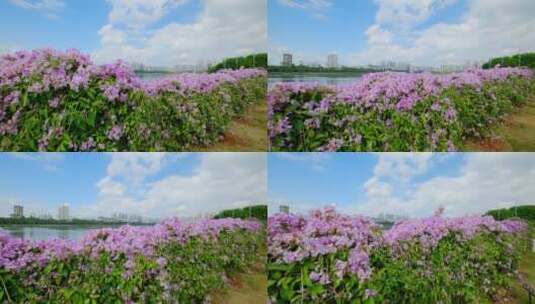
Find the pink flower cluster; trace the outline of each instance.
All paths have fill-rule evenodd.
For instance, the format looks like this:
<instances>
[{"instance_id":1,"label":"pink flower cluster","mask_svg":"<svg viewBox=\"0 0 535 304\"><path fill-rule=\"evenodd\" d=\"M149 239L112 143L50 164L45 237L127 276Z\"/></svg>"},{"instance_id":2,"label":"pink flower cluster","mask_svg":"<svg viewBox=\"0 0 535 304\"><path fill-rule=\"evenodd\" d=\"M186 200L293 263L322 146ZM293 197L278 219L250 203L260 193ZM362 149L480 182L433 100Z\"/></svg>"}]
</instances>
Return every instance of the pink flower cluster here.
<instances>
[{"instance_id":1,"label":"pink flower cluster","mask_svg":"<svg viewBox=\"0 0 535 304\"><path fill-rule=\"evenodd\" d=\"M274 215L268 219L268 251L271 260L280 263L290 263L299 262L305 259L331 254L344 249L349 250L350 255L347 261L340 260L336 261L337 273L341 278L347 273L354 273L363 281L371 275L371 269L369 263L368 254L372 249L380 246L383 241L378 231L378 227L367 218L359 216L353 217L340 214L332 208L325 209L312 211L308 217L281 213ZM311 279L319 282L326 274L319 272L311 274Z\"/></svg>"},{"instance_id":2,"label":"pink flower cluster","mask_svg":"<svg viewBox=\"0 0 535 304\"><path fill-rule=\"evenodd\" d=\"M440 240L451 233L456 233L465 240L473 238L477 233L486 232L495 232L516 234L526 230L528 225L520 220L512 220L497 221L490 216L472 216L453 218L443 218L439 216L434 216L429 218L409 220L396 223L393 227L384 233L385 242L391 246L395 247L406 241L418 241L421 246L426 249L431 249L438 244Z\"/></svg>"},{"instance_id":3,"label":"pink flower cluster","mask_svg":"<svg viewBox=\"0 0 535 304\"><path fill-rule=\"evenodd\" d=\"M444 89L450 87L460 88L464 86L469 86L477 89L482 87L484 83L495 81L504 81L513 75L525 78L533 78L533 70L518 68L494 68L489 70L476 69L458 73L444 74L387 72L366 74L361 78L353 83L336 87L330 87L317 84L310 84L297 82L293 83L280 83L273 86L269 93L268 100L269 111L271 115L291 100L290 96L294 94L312 91L317 91L331 93L320 102L312 102L303 106L313 111L327 111L330 105L336 102L343 102L367 109L373 109L381 112L387 109L396 109L400 111L409 110L419 101L429 96L436 96Z\"/></svg>"},{"instance_id":4,"label":"pink flower cluster","mask_svg":"<svg viewBox=\"0 0 535 304\"><path fill-rule=\"evenodd\" d=\"M74 49L63 52L51 49L41 49L32 51L21 51L11 54L7 54L0 57L0 88L9 88L10 93L2 98L3 103L17 103L20 95L19 89L29 85L28 92L33 93L40 93L68 88L75 91L86 88L93 81L98 81L103 94L111 101L125 101L129 92L135 90L142 91L151 96L167 93L207 93L224 83L236 83L241 80L254 77L266 77L267 71L260 69L224 70L211 74L182 74L152 81L143 82L134 72L121 61L115 63L98 66L92 63L89 56L85 55ZM50 104L54 105L58 102L54 99Z\"/></svg>"},{"instance_id":5,"label":"pink flower cluster","mask_svg":"<svg viewBox=\"0 0 535 304\"><path fill-rule=\"evenodd\" d=\"M174 93L184 95L188 95L192 93L208 93L225 83L231 83L235 84L244 79L256 77L266 77L268 73L264 70L258 69L242 69L238 70L222 70L216 73L210 74L181 74L160 79L145 82L143 86L144 91L150 96L154 96L167 93Z\"/></svg>"},{"instance_id":6,"label":"pink flower cluster","mask_svg":"<svg viewBox=\"0 0 535 304\"><path fill-rule=\"evenodd\" d=\"M57 239L45 241L32 241L15 238L0 232L0 268L4 268L10 271L17 271L31 266L44 267L50 260L63 260L75 255L83 255L95 258L105 251L115 258L124 256L128 259L126 263L133 263L135 256L140 255L151 258L156 258L155 251L157 247L166 244L184 245L190 238L197 237L207 240L216 239L223 231L235 231L244 230L258 232L261 228L260 222L228 218L216 220L201 220L193 222L184 222L177 219L170 219L149 227L134 227L126 225L116 229L107 228L93 231L89 233L79 242ZM166 262L159 259L158 263Z\"/></svg>"},{"instance_id":7,"label":"pink flower cluster","mask_svg":"<svg viewBox=\"0 0 535 304\"><path fill-rule=\"evenodd\" d=\"M347 274L355 274L361 282L367 279L373 274L373 269L370 264L370 256L374 250L382 248L391 249L394 253L403 250L403 243L408 242L418 244L424 251L433 249L441 239L453 233L459 236L459 241L469 240L479 233L489 232L496 233L516 234L527 230L527 224L520 220L495 221L491 216L472 216L452 218L443 218L438 216L422 219L415 219L398 222L390 229L382 232L371 220L361 216L350 216L337 213L332 207L313 211L307 216L279 213L268 218L268 248L269 260L273 263L298 263L306 259L311 259L348 250L348 256L346 260L339 258L333 262L336 275L340 278ZM310 274L310 280L326 285L334 279L318 264L318 269Z\"/></svg>"},{"instance_id":8,"label":"pink flower cluster","mask_svg":"<svg viewBox=\"0 0 535 304\"><path fill-rule=\"evenodd\" d=\"M487 126L500 120L510 107L520 104L524 98L509 97L506 92L523 96L530 91L529 79L533 79L533 70L518 68L496 68L487 70L478 69L457 73L439 75L428 73L397 73L391 72L367 74L353 83L337 86L329 86L296 82L292 83L279 83L272 86L268 93L268 128L271 146L274 151L347 151L362 150L397 151L428 150L455 151L465 137L481 135ZM412 136L415 131L418 135Z\"/></svg>"}]
</instances>

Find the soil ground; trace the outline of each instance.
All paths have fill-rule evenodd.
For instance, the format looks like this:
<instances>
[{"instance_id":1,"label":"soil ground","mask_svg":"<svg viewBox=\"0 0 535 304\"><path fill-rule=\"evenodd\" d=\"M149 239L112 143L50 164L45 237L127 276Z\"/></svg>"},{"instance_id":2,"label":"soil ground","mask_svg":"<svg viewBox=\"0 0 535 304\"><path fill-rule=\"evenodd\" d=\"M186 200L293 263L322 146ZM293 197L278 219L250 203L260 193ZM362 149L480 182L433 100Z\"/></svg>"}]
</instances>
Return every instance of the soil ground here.
<instances>
[{"instance_id":1,"label":"soil ground","mask_svg":"<svg viewBox=\"0 0 535 304\"><path fill-rule=\"evenodd\" d=\"M484 139L474 139L468 140L463 150L468 152L481 151L503 152L508 151L520 152L523 151L535 151L535 97L532 97L526 105L516 110L506 117L505 121L498 126L492 129L492 137Z\"/></svg>"},{"instance_id":2,"label":"soil ground","mask_svg":"<svg viewBox=\"0 0 535 304\"><path fill-rule=\"evenodd\" d=\"M267 303L267 278L265 264L265 258L257 263L247 272L231 277L230 288L216 292L213 296L213 304L262 304Z\"/></svg>"},{"instance_id":3,"label":"soil ground","mask_svg":"<svg viewBox=\"0 0 535 304\"><path fill-rule=\"evenodd\" d=\"M263 152L267 151L268 142L267 135L267 104L265 100L261 100L250 107L242 117L235 120L231 123L228 130L219 142L213 145L196 149L197 151L214 152Z\"/></svg>"}]
</instances>

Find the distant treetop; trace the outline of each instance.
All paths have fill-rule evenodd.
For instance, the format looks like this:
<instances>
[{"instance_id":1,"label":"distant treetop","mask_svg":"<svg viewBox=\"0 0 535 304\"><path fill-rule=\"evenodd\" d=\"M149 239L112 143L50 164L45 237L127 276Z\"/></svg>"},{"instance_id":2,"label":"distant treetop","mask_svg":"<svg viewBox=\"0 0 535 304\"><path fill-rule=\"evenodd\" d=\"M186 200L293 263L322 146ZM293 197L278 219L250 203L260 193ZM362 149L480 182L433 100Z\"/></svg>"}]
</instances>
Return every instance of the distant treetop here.
<instances>
[{"instance_id":1,"label":"distant treetop","mask_svg":"<svg viewBox=\"0 0 535 304\"><path fill-rule=\"evenodd\" d=\"M490 59L487 63L483 64L482 68L487 69L492 68L498 65L502 67L527 67L535 69L535 53L521 53L523 54L518 54L510 56L498 57Z\"/></svg>"},{"instance_id":2,"label":"distant treetop","mask_svg":"<svg viewBox=\"0 0 535 304\"><path fill-rule=\"evenodd\" d=\"M535 221L535 205L525 205L521 206L513 207L510 208L496 209L488 211L486 214L491 216L497 220L502 220L514 217L517 217L529 221Z\"/></svg>"},{"instance_id":3,"label":"distant treetop","mask_svg":"<svg viewBox=\"0 0 535 304\"><path fill-rule=\"evenodd\" d=\"M267 53L259 53L257 54L252 54L247 56L227 58L221 62L214 65L209 68L209 72L215 72L222 69L232 69L234 70L242 68L262 68L267 69Z\"/></svg>"},{"instance_id":4,"label":"distant treetop","mask_svg":"<svg viewBox=\"0 0 535 304\"><path fill-rule=\"evenodd\" d=\"M262 221L267 221L267 205L253 205L253 206L241 208L232 209L224 210L220 212L214 216L215 219L226 218L239 218L244 219L251 218L256 218Z\"/></svg>"}]
</instances>

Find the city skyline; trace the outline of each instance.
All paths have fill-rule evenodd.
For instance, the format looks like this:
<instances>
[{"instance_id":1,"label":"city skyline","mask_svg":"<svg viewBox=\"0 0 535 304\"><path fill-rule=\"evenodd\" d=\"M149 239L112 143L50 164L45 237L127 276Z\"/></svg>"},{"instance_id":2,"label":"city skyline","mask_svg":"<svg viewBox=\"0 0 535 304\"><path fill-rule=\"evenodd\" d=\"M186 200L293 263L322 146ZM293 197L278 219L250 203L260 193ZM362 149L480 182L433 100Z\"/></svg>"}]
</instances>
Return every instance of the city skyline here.
<instances>
[{"instance_id":1,"label":"city skyline","mask_svg":"<svg viewBox=\"0 0 535 304\"><path fill-rule=\"evenodd\" d=\"M268 52L271 65L279 64L281 53L292 53L306 62L324 62L325 54L336 53L342 58L340 65L353 66L377 65L384 61L404 62L412 65L438 67L445 65L463 65L470 60L480 62L496 57L532 51L535 44L535 35L531 29L535 26L535 22L530 14L535 8L535 2L528 0L498 1L475 1L459 0L412 2L407 1L371 0L358 2L345 0L305 1L274 0L268 2Z\"/></svg>"},{"instance_id":2,"label":"city skyline","mask_svg":"<svg viewBox=\"0 0 535 304\"><path fill-rule=\"evenodd\" d=\"M351 154L339 153L279 153L268 156L268 202L270 214L276 213L283 206L289 206L290 212L306 213L310 210L334 205L339 212L365 215L375 217L386 215L406 217L422 217L431 216L438 208L443 207L446 216L457 216L481 214L491 209L510 207L520 204L532 204L535 191L530 185L535 178L535 165L529 153L461 153L455 154L433 153L386 153L382 154L366 153Z\"/></svg>"},{"instance_id":3,"label":"city skyline","mask_svg":"<svg viewBox=\"0 0 535 304\"><path fill-rule=\"evenodd\" d=\"M136 213L115 212L106 216L100 216L92 218L88 217L84 218L78 218L70 216L70 206L68 203L58 204L56 216L52 215L51 211L39 214L34 212L24 213L24 202L11 203L13 212L8 216L15 219L26 218L35 218L43 220L47 220L52 219L62 221L71 221L76 219L89 220L96 220L104 222L129 222L140 223L142 222L147 223L154 222L154 219L148 217L144 217ZM4 217L0 216L0 218L8 218Z\"/></svg>"},{"instance_id":4,"label":"city skyline","mask_svg":"<svg viewBox=\"0 0 535 304\"><path fill-rule=\"evenodd\" d=\"M330 53L326 55L325 63L315 62L308 62L298 57L296 58L293 53L287 52L283 53L279 64L275 65L286 66L306 66L310 67L339 68L345 67L348 68L357 68L370 69L380 71L384 71L388 70L395 71L404 71L408 72L421 71L427 71L448 73L453 72L457 72L475 68L480 68L486 62L482 61L466 61L462 64L443 64L439 66L422 66L412 65L406 62L383 61L375 65L370 64L362 65L342 65L338 64L340 56L335 53Z\"/></svg>"},{"instance_id":5,"label":"city skyline","mask_svg":"<svg viewBox=\"0 0 535 304\"><path fill-rule=\"evenodd\" d=\"M0 154L0 165L3 169L0 175L0 217L9 217L13 210L13 203L24 204L24 214L51 215L56 218L58 207L68 201L70 208L70 217L83 219L113 216L114 213L154 218L179 217L195 217L266 201L265 159L258 153L250 153L243 155L235 155L231 153L203 154L129 153L107 154L94 153L80 154L32 153ZM237 172L229 172L226 165L233 167Z\"/></svg>"},{"instance_id":6,"label":"city skyline","mask_svg":"<svg viewBox=\"0 0 535 304\"><path fill-rule=\"evenodd\" d=\"M237 0L226 2L214 0L167 0L155 1L133 0L128 1L112 0L83 1L63 0L42 1L8 0L0 2L0 26L3 30L0 34L0 53L24 49L51 48L62 50L76 48L90 55L96 63L109 63L119 59L134 63L140 62L147 65L173 67L177 65L191 64L195 65L201 60L215 62L227 57L238 56L258 52L265 52L267 35L265 19L266 13L263 1ZM242 18L235 18L231 11L248 11ZM14 30L11 24L20 24ZM19 20L27 20L22 25Z\"/></svg>"}]
</instances>

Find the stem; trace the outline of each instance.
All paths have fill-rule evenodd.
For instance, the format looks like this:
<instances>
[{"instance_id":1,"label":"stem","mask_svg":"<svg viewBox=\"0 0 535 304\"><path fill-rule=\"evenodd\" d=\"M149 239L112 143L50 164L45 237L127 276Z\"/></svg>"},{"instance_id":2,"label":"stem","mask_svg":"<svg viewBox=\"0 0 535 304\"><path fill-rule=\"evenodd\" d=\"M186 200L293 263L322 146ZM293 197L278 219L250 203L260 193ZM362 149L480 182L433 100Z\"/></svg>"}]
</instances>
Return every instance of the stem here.
<instances>
[{"instance_id":1,"label":"stem","mask_svg":"<svg viewBox=\"0 0 535 304\"><path fill-rule=\"evenodd\" d=\"M7 299L8 303L12 303L11 298L10 300L10 296L4 281L0 276L0 281L1 281L6 294Z\"/></svg>"},{"instance_id":2,"label":"stem","mask_svg":"<svg viewBox=\"0 0 535 304\"><path fill-rule=\"evenodd\" d=\"M303 304L304 293L303 278L303 270L301 267L301 304Z\"/></svg>"}]
</instances>

